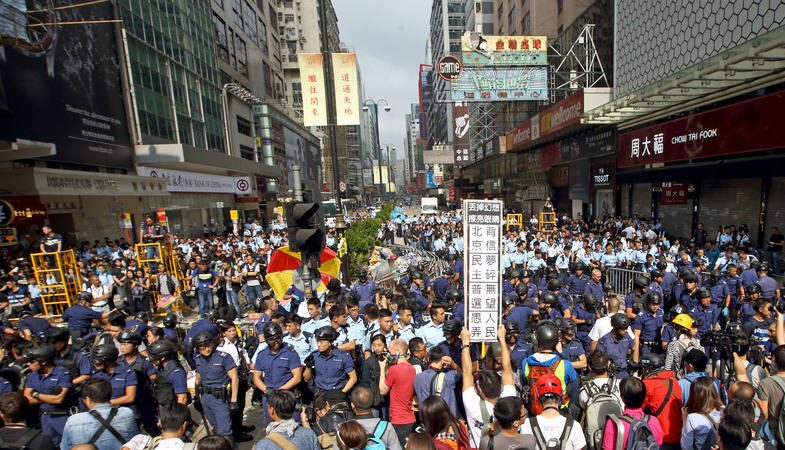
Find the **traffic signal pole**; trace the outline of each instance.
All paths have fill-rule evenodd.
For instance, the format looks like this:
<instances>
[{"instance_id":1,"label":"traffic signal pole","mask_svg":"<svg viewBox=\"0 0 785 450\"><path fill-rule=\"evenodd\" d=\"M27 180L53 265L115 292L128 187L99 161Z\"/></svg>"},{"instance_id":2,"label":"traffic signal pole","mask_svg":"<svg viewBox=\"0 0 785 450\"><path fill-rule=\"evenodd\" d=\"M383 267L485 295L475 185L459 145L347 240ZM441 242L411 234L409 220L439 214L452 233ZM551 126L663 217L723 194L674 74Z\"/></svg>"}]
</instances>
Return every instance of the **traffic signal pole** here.
<instances>
[{"instance_id":1,"label":"traffic signal pole","mask_svg":"<svg viewBox=\"0 0 785 450\"><path fill-rule=\"evenodd\" d=\"M320 19L320 31L322 47L324 77L326 90L327 124L331 154L333 187L335 193L336 207L335 227L339 242L345 238L346 225L343 213L341 194L338 188L340 181L336 128L337 116L331 54L329 44L329 38L327 22L327 0L318 0ZM341 267L342 282L348 286L350 283L346 261L341 260Z\"/></svg>"}]
</instances>

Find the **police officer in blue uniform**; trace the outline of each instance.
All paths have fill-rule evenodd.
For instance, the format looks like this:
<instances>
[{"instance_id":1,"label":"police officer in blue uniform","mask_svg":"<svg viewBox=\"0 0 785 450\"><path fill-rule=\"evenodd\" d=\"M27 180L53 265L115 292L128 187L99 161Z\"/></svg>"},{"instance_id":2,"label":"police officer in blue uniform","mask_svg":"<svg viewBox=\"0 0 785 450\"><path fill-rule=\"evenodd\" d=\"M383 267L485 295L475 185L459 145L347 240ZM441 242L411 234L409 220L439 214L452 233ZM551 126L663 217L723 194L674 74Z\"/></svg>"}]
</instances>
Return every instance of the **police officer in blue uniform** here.
<instances>
[{"instance_id":1,"label":"police officer in blue uniform","mask_svg":"<svg viewBox=\"0 0 785 450\"><path fill-rule=\"evenodd\" d=\"M324 391L340 391L347 394L357 382L357 376L352 358L346 353L334 347L333 343L338 337L338 333L332 326L326 326L317 330L315 334L317 345L317 349L305 360L304 380L313 380L316 393Z\"/></svg>"},{"instance_id":2,"label":"police officer in blue uniform","mask_svg":"<svg viewBox=\"0 0 785 450\"><path fill-rule=\"evenodd\" d=\"M463 325L465 321L465 309L463 297L461 291L457 289L453 288L448 291L447 296L448 302L451 307L451 319L456 320Z\"/></svg>"},{"instance_id":3,"label":"police officer in blue uniform","mask_svg":"<svg viewBox=\"0 0 785 450\"><path fill-rule=\"evenodd\" d=\"M648 287L650 283L650 278L640 275L633 278L633 291L625 297L625 307L627 316L632 320L643 310Z\"/></svg>"},{"instance_id":4,"label":"police officer in blue uniform","mask_svg":"<svg viewBox=\"0 0 785 450\"><path fill-rule=\"evenodd\" d=\"M584 263L579 261L575 263L575 273L569 276L567 280L567 284L569 287L569 291L571 295L583 295L585 291L587 283L589 282L589 277L585 273L586 267Z\"/></svg>"},{"instance_id":5,"label":"police officer in blue uniform","mask_svg":"<svg viewBox=\"0 0 785 450\"><path fill-rule=\"evenodd\" d=\"M462 329L460 323L454 320L448 320L444 322L442 330L443 332L444 340L435 347L441 347L447 356L449 356L458 367L462 367L461 354L461 342L459 337ZM479 355L474 346L470 348L472 361L476 361L479 359ZM469 324L469 328L471 328L471 324Z\"/></svg>"},{"instance_id":6,"label":"police officer in blue uniform","mask_svg":"<svg viewBox=\"0 0 785 450\"><path fill-rule=\"evenodd\" d=\"M780 291L778 283L772 278L768 276L768 267L766 264L762 264L758 270L758 275L759 279L756 284L760 286L762 298L772 300L780 296Z\"/></svg>"},{"instance_id":7,"label":"police officer in blue uniform","mask_svg":"<svg viewBox=\"0 0 785 450\"><path fill-rule=\"evenodd\" d=\"M583 294L591 293L597 298L598 304L604 302L605 298L605 292L601 281L602 277L602 272L598 269L593 269L592 272L591 279L588 281Z\"/></svg>"},{"instance_id":8,"label":"police officer in blue uniform","mask_svg":"<svg viewBox=\"0 0 785 450\"><path fill-rule=\"evenodd\" d=\"M706 281L707 281L706 286L709 290L711 298L711 303L719 309L722 317L728 318L731 297L730 296L730 288L722 278L720 271L715 269L711 271Z\"/></svg>"},{"instance_id":9,"label":"police officer in blue uniform","mask_svg":"<svg viewBox=\"0 0 785 450\"><path fill-rule=\"evenodd\" d=\"M74 339L79 338L88 333L93 320L101 319L108 316L108 313L102 314L91 309L90 306L92 303L92 294L89 292L80 292L76 298L76 303L65 310L62 316L63 321L67 323L68 329Z\"/></svg>"},{"instance_id":10,"label":"police officer in blue uniform","mask_svg":"<svg viewBox=\"0 0 785 450\"><path fill-rule=\"evenodd\" d=\"M743 287L746 288L756 283L759 279L758 274L758 270L761 265L759 261L755 260L750 263L750 267L741 272L741 279ZM728 268L731 266L729 264Z\"/></svg>"},{"instance_id":11,"label":"police officer in blue uniform","mask_svg":"<svg viewBox=\"0 0 785 450\"><path fill-rule=\"evenodd\" d=\"M24 309L20 314L20 318L17 328L24 338L26 340L31 341L33 337L39 338L39 339L43 338L47 330L53 327L48 320L40 317L35 317L30 309Z\"/></svg>"},{"instance_id":12,"label":"police officer in blue uniform","mask_svg":"<svg viewBox=\"0 0 785 450\"><path fill-rule=\"evenodd\" d=\"M628 377L627 366L628 357L632 354L633 360L637 363L638 359L637 348L634 340L627 332L630 325L630 320L624 313L616 313L611 318L612 331L601 337L598 342L596 350L605 352L614 365L617 370L617 379L623 379Z\"/></svg>"},{"instance_id":13,"label":"police officer in blue uniform","mask_svg":"<svg viewBox=\"0 0 785 450\"><path fill-rule=\"evenodd\" d=\"M430 304L429 300L425 293L424 274L419 271L414 271L411 276L412 280L412 283L410 287L410 292L414 297L414 301L416 306L415 317L420 318L422 313L427 309Z\"/></svg>"},{"instance_id":14,"label":"police officer in blue uniform","mask_svg":"<svg viewBox=\"0 0 785 450\"><path fill-rule=\"evenodd\" d=\"M664 294L662 285L663 279L663 272L656 268L650 271L650 276L651 282L648 288L648 292L650 293L652 292L659 293L664 301ZM665 306L662 303L661 308Z\"/></svg>"},{"instance_id":15,"label":"police officer in blue uniform","mask_svg":"<svg viewBox=\"0 0 785 450\"><path fill-rule=\"evenodd\" d=\"M697 295L698 285L697 286L698 280L694 273L689 272L684 274L682 278L683 284L683 288L679 292L677 299L679 304L683 305L689 310L696 307L698 303ZM674 295L676 295L676 289L674 289Z\"/></svg>"},{"instance_id":16,"label":"police officer in blue uniform","mask_svg":"<svg viewBox=\"0 0 785 450\"><path fill-rule=\"evenodd\" d=\"M572 318L576 325L576 335L583 345L584 352L588 352L590 348L591 340L589 333L594 325L599 315L597 310L598 302L595 295L587 292L582 295L581 299L582 301L575 306Z\"/></svg>"},{"instance_id":17,"label":"police officer in blue uniform","mask_svg":"<svg viewBox=\"0 0 785 450\"><path fill-rule=\"evenodd\" d=\"M502 289L503 293L515 293L515 288L521 276L521 269L515 268L510 270L509 276L504 278L502 285Z\"/></svg>"},{"instance_id":18,"label":"police officer in blue uniform","mask_svg":"<svg viewBox=\"0 0 785 450\"><path fill-rule=\"evenodd\" d=\"M146 431L154 435L158 433L158 428L155 413L153 394L150 387L156 371L152 363L140 355L138 351L138 346L142 344L142 337L136 333L125 331L118 337L120 355L119 366L120 371L129 368L134 371L137 381L137 391L134 403L135 410L138 410L141 416L141 421Z\"/></svg>"},{"instance_id":19,"label":"police officer in blue uniform","mask_svg":"<svg viewBox=\"0 0 785 450\"><path fill-rule=\"evenodd\" d=\"M206 418L212 426L214 434L222 436L233 442L233 432L230 414L238 410L237 398L239 390L239 379L236 365L231 356L226 353L216 350L216 340L210 333L204 332L195 336L193 340L193 347L198 353L195 357L196 382L199 396Z\"/></svg>"},{"instance_id":20,"label":"police officer in blue uniform","mask_svg":"<svg viewBox=\"0 0 785 450\"><path fill-rule=\"evenodd\" d=\"M539 315L541 320L550 320L555 321L564 317L558 307L558 301L555 295L550 292L544 292L539 299Z\"/></svg>"},{"instance_id":21,"label":"police officer in blue uniform","mask_svg":"<svg viewBox=\"0 0 785 450\"><path fill-rule=\"evenodd\" d=\"M47 345L31 348L27 355L30 372L27 376L23 393L30 406L40 406L40 419L42 432L50 437L55 447L59 447L64 427L69 414L65 401L68 393L72 386L72 380L71 373L63 367L55 365L56 352L53 346Z\"/></svg>"},{"instance_id":22,"label":"police officer in blue uniform","mask_svg":"<svg viewBox=\"0 0 785 450\"><path fill-rule=\"evenodd\" d=\"M535 310L532 307L531 301L527 300L526 296L527 286L521 283L520 282L516 288L517 292L516 297L516 301L509 314L505 323L510 323L515 322L520 330L526 329L529 325L530 317L535 314ZM524 295L520 295L522 291Z\"/></svg>"},{"instance_id":23,"label":"police officer in blue uniform","mask_svg":"<svg viewBox=\"0 0 785 450\"><path fill-rule=\"evenodd\" d=\"M450 281L454 274L452 269L448 267L444 271L441 277L436 278L433 282L433 290L436 300L443 302L447 302L447 296L448 292L451 288Z\"/></svg>"},{"instance_id":24,"label":"police officer in blue uniform","mask_svg":"<svg viewBox=\"0 0 785 450\"><path fill-rule=\"evenodd\" d=\"M283 343L283 333L280 325L274 322L269 322L264 327L263 334L268 347L260 352L254 364L254 369L252 377L254 386L264 394L263 401L263 408L267 422L271 420L267 414L267 395L270 390L294 390L302 380L303 367L298 353L289 345Z\"/></svg>"},{"instance_id":25,"label":"police officer in blue uniform","mask_svg":"<svg viewBox=\"0 0 785 450\"><path fill-rule=\"evenodd\" d=\"M143 321L138 319L131 309L126 306L123 306L117 309L121 312L126 316L126 322L125 331L126 331L138 334L140 336L145 337L148 329L148 325Z\"/></svg>"},{"instance_id":26,"label":"police officer in blue uniform","mask_svg":"<svg viewBox=\"0 0 785 450\"><path fill-rule=\"evenodd\" d=\"M699 338L704 334L715 329L717 325L720 314L719 308L711 302L711 294L709 290L704 287L697 290L697 297L699 301L698 305L692 308L689 313L694 322L698 324L698 330L695 337Z\"/></svg>"},{"instance_id":27,"label":"police officer in blue uniform","mask_svg":"<svg viewBox=\"0 0 785 450\"><path fill-rule=\"evenodd\" d=\"M136 417L139 418L140 412L133 406L138 392L138 380L135 371L129 367L120 367L118 364L119 350L110 342L105 343L100 343L92 348L91 355L93 369L91 378L102 378L110 382L112 389L112 396L110 403L117 406L126 406L135 410Z\"/></svg>"},{"instance_id":28,"label":"police officer in blue uniform","mask_svg":"<svg viewBox=\"0 0 785 450\"><path fill-rule=\"evenodd\" d=\"M510 321L505 324L507 343L510 349L511 355L511 359L514 364L514 371L521 368L524 360L533 353L532 347L521 335L521 329L516 321Z\"/></svg>"},{"instance_id":29,"label":"police officer in blue uniform","mask_svg":"<svg viewBox=\"0 0 785 450\"><path fill-rule=\"evenodd\" d=\"M164 335L167 339L173 343L178 343L179 337L177 331L177 326L178 320L176 315L172 313L168 313L165 317L163 321L163 329Z\"/></svg>"},{"instance_id":30,"label":"police officer in blue uniform","mask_svg":"<svg viewBox=\"0 0 785 450\"><path fill-rule=\"evenodd\" d=\"M587 367L587 360L583 345L576 337L576 324L571 318L564 318L557 322L560 333L560 338L562 347L561 356L572 363L573 367L577 370L583 369Z\"/></svg>"},{"instance_id":31,"label":"police officer in blue uniform","mask_svg":"<svg viewBox=\"0 0 785 450\"><path fill-rule=\"evenodd\" d=\"M152 343L148 348L148 353L153 364L156 370L156 377L152 387L157 407L159 411L167 409L175 403L186 405L188 398L187 376L185 371L179 363L177 359L176 348L173 343L165 339L161 339Z\"/></svg>"},{"instance_id":32,"label":"police officer in blue uniform","mask_svg":"<svg viewBox=\"0 0 785 450\"><path fill-rule=\"evenodd\" d=\"M678 280L677 276L673 272L666 271L668 265L664 262L657 262L657 269L662 272L662 282L660 283L662 288L663 298L666 307L672 306L679 299L675 298L673 289Z\"/></svg>"},{"instance_id":33,"label":"police officer in blue uniform","mask_svg":"<svg viewBox=\"0 0 785 450\"><path fill-rule=\"evenodd\" d=\"M365 306L369 304L376 304L379 299L378 287L374 281L368 278L368 270L362 268L357 271L358 279L352 287L351 291L358 299L361 311L364 311Z\"/></svg>"},{"instance_id":34,"label":"police officer in blue uniform","mask_svg":"<svg viewBox=\"0 0 785 450\"><path fill-rule=\"evenodd\" d=\"M660 343L660 333L663 323L663 313L660 307L662 300L661 294L654 292L648 292L646 299L646 307L633 321L632 327L641 356L647 356L651 353L661 353L662 349Z\"/></svg>"}]
</instances>

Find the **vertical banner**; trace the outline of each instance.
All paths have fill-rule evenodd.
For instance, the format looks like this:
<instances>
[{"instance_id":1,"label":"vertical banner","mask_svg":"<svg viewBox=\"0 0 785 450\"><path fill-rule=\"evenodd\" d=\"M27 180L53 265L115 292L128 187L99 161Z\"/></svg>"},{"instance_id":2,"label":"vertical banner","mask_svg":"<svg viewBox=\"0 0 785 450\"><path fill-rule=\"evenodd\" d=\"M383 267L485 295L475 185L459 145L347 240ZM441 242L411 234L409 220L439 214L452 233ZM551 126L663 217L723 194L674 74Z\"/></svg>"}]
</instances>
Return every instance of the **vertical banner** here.
<instances>
[{"instance_id":1,"label":"vertical banner","mask_svg":"<svg viewBox=\"0 0 785 450\"><path fill-rule=\"evenodd\" d=\"M502 284L501 261L501 235L503 220L503 202L496 200L463 200L465 246L464 251L464 294L466 309L465 321L471 335L471 342L493 341L497 339L497 330L501 320L501 288Z\"/></svg>"},{"instance_id":2,"label":"vertical banner","mask_svg":"<svg viewBox=\"0 0 785 450\"><path fill-rule=\"evenodd\" d=\"M334 85L336 100L337 125L360 125L357 65L356 53L333 53L332 56Z\"/></svg>"},{"instance_id":3,"label":"vertical banner","mask_svg":"<svg viewBox=\"0 0 785 450\"><path fill-rule=\"evenodd\" d=\"M455 154L454 159L455 164L462 165L467 165L471 162L469 150L470 146L470 140L469 131L471 127L471 123L468 105L459 105L457 104L453 106L454 134L454 140L453 145Z\"/></svg>"},{"instance_id":4,"label":"vertical banner","mask_svg":"<svg viewBox=\"0 0 785 450\"><path fill-rule=\"evenodd\" d=\"M300 71L300 78L302 90L303 104L303 118L305 126L327 126L327 112L326 93L323 66L323 55L320 53L298 53L298 63Z\"/></svg>"}]
</instances>

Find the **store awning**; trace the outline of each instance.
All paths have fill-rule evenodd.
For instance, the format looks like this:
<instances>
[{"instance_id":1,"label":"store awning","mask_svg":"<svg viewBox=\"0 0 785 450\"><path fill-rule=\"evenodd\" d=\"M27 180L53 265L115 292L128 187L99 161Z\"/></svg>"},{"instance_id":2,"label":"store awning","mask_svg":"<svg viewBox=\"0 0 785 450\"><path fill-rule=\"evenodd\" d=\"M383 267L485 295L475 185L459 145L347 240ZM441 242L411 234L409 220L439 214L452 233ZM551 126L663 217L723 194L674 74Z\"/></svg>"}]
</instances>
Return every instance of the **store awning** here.
<instances>
[{"instance_id":1,"label":"store awning","mask_svg":"<svg viewBox=\"0 0 785 450\"><path fill-rule=\"evenodd\" d=\"M636 126L644 122L653 121L775 84L785 81L785 27L780 27L734 48L723 52L639 90L584 113L584 123L597 124L616 124L622 129Z\"/></svg>"},{"instance_id":2,"label":"store awning","mask_svg":"<svg viewBox=\"0 0 785 450\"><path fill-rule=\"evenodd\" d=\"M280 170L276 167L240 158L233 157L221 152L209 151L182 144L152 144L135 146L136 164L147 166L224 175L229 174L257 175L275 178L280 177Z\"/></svg>"}]
</instances>

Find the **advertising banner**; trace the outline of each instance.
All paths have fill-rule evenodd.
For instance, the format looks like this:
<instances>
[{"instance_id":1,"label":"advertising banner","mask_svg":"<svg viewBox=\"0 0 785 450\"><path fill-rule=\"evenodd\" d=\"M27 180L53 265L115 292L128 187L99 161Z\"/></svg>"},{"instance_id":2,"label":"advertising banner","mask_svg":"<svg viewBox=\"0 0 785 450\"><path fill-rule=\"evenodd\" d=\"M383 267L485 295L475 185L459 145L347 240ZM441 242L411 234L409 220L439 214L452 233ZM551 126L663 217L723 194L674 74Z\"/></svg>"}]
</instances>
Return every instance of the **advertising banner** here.
<instances>
[{"instance_id":1,"label":"advertising banner","mask_svg":"<svg viewBox=\"0 0 785 450\"><path fill-rule=\"evenodd\" d=\"M235 177L216 175L149 167L139 166L136 171L140 176L163 179L167 181L167 192L219 193L243 195L253 193L253 188L250 177Z\"/></svg>"},{"instance_id":2,"label":"advertising banner","mask_svg":"<svg viewBox=\"0 0 785 450\"><path fill-rule=\"evenodd\" d=\"M467 32L463 36L461 41L462 51L462 61L465 66L476 65L484 66L491 65L519 66L530 65L547 65L547 36L485 36L478 32Z\"/></svg>"},{"instance_id":3,"label":"advertising banner","mask_svg":"<svg viewBox=\"0 0 785 450\"><path fill-rule=\"evenodd\" d=\"M453 105L454 147L454 162L459 165L466 165L470 163L470 138L471 120L468 105Z\"/></svg>"},{"instance_id":4,"label":"advertising banner","mask_svg":"<svg viewBox=\"0 0 785 450\"><path fill-rule=\"evenodd\" d=\"M547 67L464 67L460 77L451 83L453 101L479 102L502 101L546 100L548 96Z\"/></svg>"},{"instance_id":5,"label":"advertising banner","mask_svg":"<svg viewBox=\"0 0 785 450\"><path fill-rule=\"evenodd\" d=\"M113 19L113 2L93 2L77 8L68 7L74 2L67 0L52 0L48 2L28 2L16 0L0 9L0 36L17 38L3 43L0 61L0 141L22 139L56 144L56 155L49 158L56 161L128 169L133 168L132 151L123 100L114 23L60 26L51 22L77 22ZM39 8L25 12L25 3L63 9L47 12Z\"/></svg>"},{"instance_id":6,"label":"advertising banner","mask_svg":"<svg viewBox=\"0 0 785 450\"><path fill-rule=\"evenodd\" d=\"M360 125L360 114L358 89L357 60L355 53L333 53L332 56L334 85L336 100L337 125Z\"/></svg>"},{"instance_id":7,"label":"advertising banner","mask_svg":"<svg viewBox=\"0 0 785 450\"><path fill-rule=\"evenodd\" d=\"M782 106L785 102L785 91L780 91L705 112L691 115L660 124L620 134L618 140L617 160L620 168L638 167L650 164L684 161L785 148L785 110Z\"/></svg>"},{"instance_id":8,"label":"advertising banner","mask_svg":"<svg viewBox=\"0 0 785 450\"><path fill-rule=\"evenodd\" d=\"M301 170L301 180L306 188L316 189L316 193L320 190L322 183L321 177L319 148L306 140L294 131L284 126L283 129L284 145L286 158L284 167L280 167L283 180L290 190L294 187L294 178L291 169L292 165L299 165Z\"/></svg>"},{"instance_id":9,"label":"advertising banner","mask_svg":"<svg viewBox=\"0 0 785 450\"><path fill-rule=\"evenodd\" d=\"M297 53L303 101L303 118L305 126L327 126L327 111L326 94L323 65L323 55L320 53Z\"/></svg>"},{"instance_id":10,"label":"advertising banner","mask_svg":"<svg viewBox=\"0 0 785 450\"><path fill-rule=\"evenodd\" d=\"M580 91L566 98L523 123L511 132L506 135L507 139L507 151L512 151L519 150L528 144L561 129L580 123L584 110L584 92Z\"/></svg>"},{"instance_id":11,"label":"advertising banner","mask_svg":"<svg viewBox=\"0 0 785 450\"><path fill-rule=\"evenodd\" d=\"M589 202L590 176L590 160L585 159L569 162L569 196L571 200L580 200L584 202Z\"/></svg>"},{"instance_id":12,"label":"advertising banner","mask_svg":"<svg viewBox=\"0 0 785 450\"><path fill-rule=\"evenodd\" d=\"M501 289L502 277L501 254L501 236L503 221L503 202L496 200L464 200L462 205L465 219L464 224L464 234L466 241L464 249L464 297L466 301L466 313L465 322L471 335L471 342L496 341L497 331L501 316Z\"/></svg>"}]
</instances>

